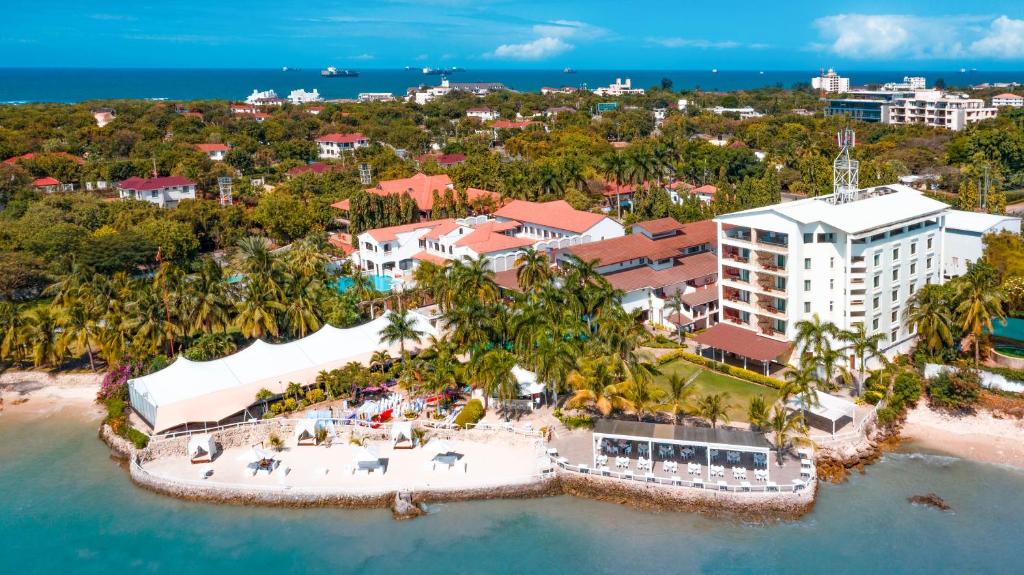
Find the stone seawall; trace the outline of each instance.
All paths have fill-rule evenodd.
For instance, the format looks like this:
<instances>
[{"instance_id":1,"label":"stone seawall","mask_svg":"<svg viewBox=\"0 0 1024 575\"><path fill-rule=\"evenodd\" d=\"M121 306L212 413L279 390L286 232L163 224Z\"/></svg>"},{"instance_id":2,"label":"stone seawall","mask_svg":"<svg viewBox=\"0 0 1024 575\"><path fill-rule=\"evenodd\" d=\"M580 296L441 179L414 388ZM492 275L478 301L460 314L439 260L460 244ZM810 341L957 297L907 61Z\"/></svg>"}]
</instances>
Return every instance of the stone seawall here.
<instances>
[{"instance_id":1,"label":"stone seawall","mask_svg":"<svg viewBox=\"0 0 1024 575\"><path fill-rule=\"evenodd\" d=\"M586 475L562 471L559 476L563 493L570 495L626 505L645 510L691 512L733 516L751 520L785 520L799 518L812 510L814 506L817 482L799 492L766 493L762 492L731 492L629 481L596 475Z\"/></svg>"},{"instance_id":2,"label":"stone seawall","mask_svg":"<svg viewBox=\"0 0 1024 575\"><path fill-rule=\"evenodd\" d=\"M899 421L884 427L874 426L860 441L844 443L840 445L823 447L816 452L816 474L820 479L834 483L842 483L846 480L851 470L856 470L864 474L865 467L876 462L887 449L892 449L898 446L902 422Z\"/></svg>"}]
</instances>

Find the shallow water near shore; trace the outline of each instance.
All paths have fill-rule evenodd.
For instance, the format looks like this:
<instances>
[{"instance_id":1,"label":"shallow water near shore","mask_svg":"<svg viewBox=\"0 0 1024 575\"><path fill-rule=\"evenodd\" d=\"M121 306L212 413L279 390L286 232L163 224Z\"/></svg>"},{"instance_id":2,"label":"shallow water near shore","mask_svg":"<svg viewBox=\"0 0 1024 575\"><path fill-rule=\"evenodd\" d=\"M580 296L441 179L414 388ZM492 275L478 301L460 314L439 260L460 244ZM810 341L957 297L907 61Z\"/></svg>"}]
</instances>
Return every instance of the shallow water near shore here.
<instances>
[{"instance_id":1,"label":"shallow water near shore","mask_svg":"<svg viewBox=\"0 0 1024 575\"><path fill-rule=\"evenodd\" d=\"M909 450L888 454L864 475L854 474L846 485L824 487L814 512L799 521L752 525L734 520L673 513L648 513L617 505L566 497L434 505L426 518L396 523L386 510L353 511L330 509L295 510L225 506L183 502L137 489L95 436L96 422L56 415L41 420L0 416L0 542L5 573L105 573L116 567L149 573L304 573L322 569L334 573L564 573L568 572L759 573L784 571L790 573L894 573L1018 573L1016 552L1024 509L1024 472ZM954 508L952 514L907 503L907 496L935 492Z\"/></svg>"}]
</instances>

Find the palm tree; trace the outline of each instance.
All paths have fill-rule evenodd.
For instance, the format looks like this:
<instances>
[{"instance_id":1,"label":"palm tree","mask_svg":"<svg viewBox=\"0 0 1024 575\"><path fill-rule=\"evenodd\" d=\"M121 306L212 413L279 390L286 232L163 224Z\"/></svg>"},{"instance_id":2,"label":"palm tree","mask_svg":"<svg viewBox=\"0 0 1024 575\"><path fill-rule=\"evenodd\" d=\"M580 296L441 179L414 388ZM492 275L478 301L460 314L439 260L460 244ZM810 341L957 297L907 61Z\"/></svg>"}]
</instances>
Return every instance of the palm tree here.
<instances>
[{"instance_id":1,"label":"palm tree","mask_svg":"<svg viewBox=\"0 0 1024 575\"><path fill-rule=\"evenodd\" d=\"M621 397L616 394L614 385L617 379L613 362L602 356L589 359L582 360L579 368L570 375L569 381L575 390L574 395L566 401L565 408L572 408L593 407L604 416L608 416L616 409L620 409L624 407Z\"/></svg>"},{"instance_id":2,"label":"palm tree","mask_svg":"<svg viewBox=\"0 0 1024 575\"><path fill-rule=\"evenodd\" d=\"M99 325L83 302L74 302L68 307L60 309L59 323L64 330L62 335L63 339L62 345L75 349L80 353L84 350L88 357L91 371L96 371L93 350L94 344L99 340Z\"/></svg>"},{"instance_id":3,"label":"palm tree","mask_svg":"<svg viewBox=\"0 0 1024 575\"><path fill-rule=\"evenodd\" d=\"M504 401L510 401L519 396L519 383L512 370L517 361L516 356L510 352L500 348L492 348L477 356L473 362L473 376L483 389L485 398L485 409L489 398L493 395Z\"/></svg>"},{"instance_id":4,"label":"palm tree","mask_svg":"<svg viewBox=\"0 0 1024 575\"><path fill-rule=\"evenodd\" d=\"M1002 303L1002 295L999 289L991 284L988 277L981 273L973 273L977 268L973 266L970 272L958 279L958 298L960 302L955 311L958 325L963 331L971 336L974 350L974 363L976 368L980 361L980 353L981 339L985 331L992 332L994 319L1005 320Z\"/></svg>"},{"instance_id":5,"label":"palm tree","mask_svg":"<svg viewBox=\"0 0 1024 575\"><path fill-rule=\"evenodd\" d=\"M748 418L752 427L756 430L765 429L768 425L770 408L763 395L759 394L750 398L748 406Z\"/></svg>"},{"instance_id":6,"label":"palm tree","mask_svg":"<svg viewBox=\"0 0 1024 575\"><path fill-rule=\"evenodd\" d=\"M205 259L195 273L189 275L185 281L185 297L192 303L191 312L188 316L186 322L189 333L207 333L215 331L226 331L230 323L229 312L230 301L227 285L224 280L221 266L211 259Z\"/></svg>"},{"instance_id":7,"label":"palm tree","mask_svg":"<svg viewBox=\"0 0 1024 575\"><path fill-rule=\"evenodd\" d=\"M795 412L791 413L784 407L780 405L776 405L768 419L768 428L773 438L773 442L776 448L778 465L782 465L785 448L791 441L798 437L805 436L807 432L807 428L800 414Z\"/></svg>"},{"instance_id":8,"label":"palm tree","mask_svg":"<svg viewBox=\"0 0 1024 575\"><path fill-rule=\"evenodd\" d=\"M15 359L21 344L18 339L24 319L19 313L15 305L7 301L0 301L0 360L9 359Z\"/></svg>"},{"instance_id":9,"label":"palm tree","mask_svg":"<svg viewBox=\"0 0 1024 575\"><path fill-rule=\"evenodd\" d=\"M669 311L682 317L685 309L685 305L682 299L682 292L677 288L668 302L667 307ZM677 323L676 326L678 339L681 345L683 342L683 333L681 325Z\"/></svg>"},{"instance_id":10,"label":"palm tree","mask_svg":"<svg viewBox=\"0 0 1024 575\"><path fill-rule=\"evenodd\" d=\"M459 300L464 301L468 299L474 300L483 304L490 304L497 301L499 291L494 279L494 273L490 266L490 261L486 255L481 255L476 258L465 258L455 261L452 265L450 275L451 287L456 293Z\"/></svg>"},{"instance_id":11,"label":"palm tree","mask_svg":"<svg viewBox=\"0 0 1024 575\"><path fill-rule=\"evenodd\" d=\"M63 360L65 352L62 340L59 336L57 319L48 307L38 307L28 312L23 330L23 336L27 351L33 362L34 367L40 367L44 365L57 365Z\"/></svg>"},{"instance_id":12,"label":"palm tree","mask_svg":"<svg viewBox=\"0 0 1024 575\"><path fill-rule=\"evenodd\" d=\"M622 220L621 205L621 187L627 181L628 175L628 164L624 156L616 152L612 152L602 157L599 163L599 168L606 179L610 182L615 184L616 188L616 193L617 215L619 220Z\"/></svg>"},{"instance_id":13,"label":"palm tree","mask_svg":"<svg viewBox=\"0 0 1024 575\"><path fill-rule=\"evenodd\" d=\"M268 335L276 338L279 332L278 313L284 310L285 306L280 302L280 293L272 283L255 278L248 279L242 291L242 296L235 304L236 315L234 320L234 324L246 338L262 338Z\"/></svg>"},{"instance_id":14,"label":"palm tree","mask_svg":"<svg viewBox=\"0 0 1024 575\"><path fill-rule=\"evenodd\" d=\"M550 262L547 256L544 252L539 252L532 247L530 247L520 254L515 261L515 266L518 268L516 274L517 280L521 288L525 291L530 291L539 286L547 283L552 278L553 274Z\"/></svg>"},{"instance_id":15,"label":"palm tree","mask_svg":"<svg viewBox=\"0 0 1024 575\"><path fill-rule=\"evenodd\" d=\"M949 312L950 305L945 295L947 288L936 284L930 284L923 287L910 298L905 318L907 326L917 333L920 341L924 343L929 352L934 355L940 350L953 345L952 319Z\"/></svg>"},{"instance_id":16,"label":"palm tree","mask_svg":"<svg viewBox=\"0 0 1024 575\"><path fill-rule=\"evenodd\" d=\"M822 321L816 312L810 320L800 320L795 325L796 333L794 342L803 354L811 354L819 357L824 350L829 348L830 340L838 339L840 331L836 325L828 321Z\"/></svg>"},{"instance_id":17,"label":"palm tree","mask_svg":"<svg viewBox=\"0 0 1024 575\"><path fill-rule=\"evenodd\" d=\"M533 369L540 381L550 384L553 400L557 405L558 399L558 391L576 365L576 357L573 346L563 338L550 336L546 333L542 333L533 338L534 345L527 349L527 364Z\"/></svg>"},{"instance_id":18,"label":"palm tree","mask_svg":"<svg viewBox=\"0 0 1024 575\"><path fill-rule=\"evenodd\" d=\"M388 365L391 361L391 357L387 350L377 350L371 355L370 360L370 366L377 365L383 368Z\"/></svg>"},{"instance_id":19,"label":"palm tree","mask_svg":"<svg viewBox=\"0 0 1024 575\"><path fill-rule=\"evenodd\" d=\"M637 416L638 421L642 421L648 415L653 413L661 404L668 392L643 380L629 380L620 384L615 385L611 391L615 397L619 398L623 406Z\"/></svg>"},{"instance_id":20,"label":"palm tree","mask_svg":"<svg viewBox=\"0 0 1024 575\"><path fill-rule=\"evenodd\" d=\"M294 337L304 337L308 334L319 329L322 324L316 312L322 286L320 281L307 276L290 276L284 294L284 320L290 334Z\"/></svg>"},{"instance_id":21,"label":"palm tree","mask_svg":"<svg viewBox=\"0 0 1024 575\"><path fill-rule=\"evenodd\" d=\"M697 379L703 370L699 368L690 378L685 379L677 372L670 373L667 377L667 382L669 386L667 393L667 400L664 405L673 418L673 423L678 424L679 414L683 412L688 401L697 388L690 384Z\"/></svg>"},{"instance_id":22,"label":"palm tree","mask_svg":"<svg viewBox=\"0 0 1024 575\"><path fill-rule=\"evenodd\" d=\"M718 421L727 417L730 406L728 402L730 395L727 391L721 393L705 395L698 399L696 407L697 414L711 423L713 429L716 428Z\"/></svg>"},{"instance_id":23,"label":"palm tree","mask_svg":"<svg viewBox=\"0 0 1024 575\"><path fill-rule=\"evenodd\" d=\"M866 360L881 355L880 347L885 341L885 333L869 334L863 323L857 323L853 329L841 333L840 338L848 343L848 348L858 360L858 367L859 373L857 395L861 392L866 374Z\"/></svg>"},{"instance_id":24,"label":"palm tree","mask_svg":"<svg viewBox=\"0 0 1024 575\"><path fill-rule=\"evenodd\" d=\"M817 366L813 360L802 361L798 368L787 371L785 375L785 379L786 383L780 392L779 403L784 405L791 397L799 395L803 397L805 403L809 405L818 405L816 386L815 387Z\"/></svg>"},{"instance_id":25,"label":"palm tree","mask_svg":"<svg viewBox=\"0 0 1024 575\"><path fill-rule=\"evenodd\" d=\"M400 353L403 358L406 356L405 349L405 341L409 340L419 344L424 333L416 329L416 324L414 318L407 314L401 314L392 312L388 317L388 323L379 333L381 343L392 345L397 342L400 347Z\"/></svg>"}]
</instances>

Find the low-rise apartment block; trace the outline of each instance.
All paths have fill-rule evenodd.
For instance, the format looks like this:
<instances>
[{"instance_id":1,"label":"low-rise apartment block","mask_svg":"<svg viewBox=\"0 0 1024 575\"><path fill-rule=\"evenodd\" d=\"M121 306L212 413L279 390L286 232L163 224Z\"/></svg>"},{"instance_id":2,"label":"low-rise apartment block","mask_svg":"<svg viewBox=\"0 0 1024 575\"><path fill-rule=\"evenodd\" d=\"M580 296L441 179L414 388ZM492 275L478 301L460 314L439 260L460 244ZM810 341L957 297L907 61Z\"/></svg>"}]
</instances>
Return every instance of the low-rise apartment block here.
<instances>
[{"instance_id":1,"label":"low-rise apartment block","mask_svg":"<svg viewBox=\"0 0 1024 575\"><path fill-rule=\"evenodd\" d=\"M320 159L337 159L347 152L353 152L357 149L369 147L369 138L360 133L343 134L339 133L333 133L319 137L315 140L317 145Z\"/></svg>"},{"instance_id":2,"label":"low-rise apartment block","mask_svg":"<svg viewBox=\"0 0 1024 575\"><path fill-rule=\"evenodd\" d=\"M187 178L179 176L171 176L169 177L158 177L145 179L137 177L129 178L117 184L118 191L121 199L134 199L152 203L161 208L175 208L181 200L196 198L196 184Z\"/></svg>"}]
</instances>

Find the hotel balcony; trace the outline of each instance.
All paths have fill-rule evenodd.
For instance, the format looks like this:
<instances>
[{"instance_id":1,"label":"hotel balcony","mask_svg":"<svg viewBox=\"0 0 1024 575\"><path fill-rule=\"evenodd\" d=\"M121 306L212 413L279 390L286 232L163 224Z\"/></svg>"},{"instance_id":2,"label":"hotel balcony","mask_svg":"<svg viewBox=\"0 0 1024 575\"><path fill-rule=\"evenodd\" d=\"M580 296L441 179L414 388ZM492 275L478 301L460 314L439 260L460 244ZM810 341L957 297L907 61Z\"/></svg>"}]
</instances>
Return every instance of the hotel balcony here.
<instances>
[{"instance_id":1,"label":"hotel balcony","mask_svg":"<svg viewBox=\"0 0 1024 575\"><path fill-rule=\"evenodd\" d=\"M757 239L756 244L758 250L766 250L775 253L788 253L788 235L772 232L768 232L761 230L757 230Z\"/></svg>"},{"instance_id":2,"label":"hotel balcony","mask_svg":"<svg viewBox=\"0 0 1024 575\"><path fill-rule=\"evenodd\" d=\"M763 269L766 270L779 273L785 273L786 269L786 257L781 257L777 254L761 251L757 251L756 253L758 265Z\"/></svg>"},{"instance_id":3,"label":"hotel balcony","mask_svg":"<svg viewBox=\"0 0 1024 575\"><path fill-rule=\"evenodd\" d=\"M757 324L758 332L762 335L775 339L785 339L785 333L776 329L774 319L765 316L759 315Z\"/></svg>"},{"instance_id":4,"label":"hotel balcony","mask_svg":"<svg viewBox=\"0 0 1024 575\"><path fill-rule=\"evenodd\" d=\"M728 282L733 282L743 284L750 284L751 276L750 272L746 270L742 270L732 267L723 265L722 270L722 280Z\"/></svg>"},{"instance_id":5,"label":"hotel balcony","mask_svg":"<svg viewBox=\"0 0 1024 575\"><path fill-rule=\"evenodd\" d=\"M749 263L750 259L748 250L731 246L724 246L722 252L723 258L740 263ZM744 255L743 251L746 251L748 255Z\"/></svg>"},{"instance_id":6,"label":"hotel balcony","mask_svg":"<svg viewBox=\"0 0 1024 575\"><path fill-rule=\"evenodd\" d=\"M759 295L758 298L757 312L760 314L768 314L774 318L785 319L787 316L785 310L777 307L778 303L774 297Z\"/></svg>"},{"instance_id":7,"label":"hotel balcony","mask_svg":"<svg viewBox=\"0 0 1024 575\"><path fill-rule=\"evenodd\" d=\"M760 273L758 275L757 284L761 291L773 294L783 294L787 293L787 289L784 278L768 273ZM780 286L779 279L783 279Z\"/></svg>"}]
</instances>

